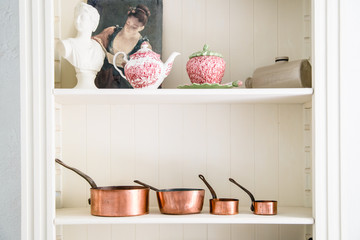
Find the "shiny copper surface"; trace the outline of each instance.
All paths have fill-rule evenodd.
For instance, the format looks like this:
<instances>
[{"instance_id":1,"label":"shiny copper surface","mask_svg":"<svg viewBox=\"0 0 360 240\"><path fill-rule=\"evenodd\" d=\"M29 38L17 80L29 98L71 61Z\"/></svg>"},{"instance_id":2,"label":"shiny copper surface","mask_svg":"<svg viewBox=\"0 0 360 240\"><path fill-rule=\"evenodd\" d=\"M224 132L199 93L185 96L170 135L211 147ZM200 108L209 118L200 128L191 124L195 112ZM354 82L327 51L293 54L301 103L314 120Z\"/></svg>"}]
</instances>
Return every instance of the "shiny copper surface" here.
<instances>
[{"instance_id":1,"label":"shiny copper surface","mask_svg":"<svg viewBox=\"0 0 360 240\"><path fill-rule=\"evenodd\" d=\"M253 202L254 210L254 214L261 215L276 215L277 213L277 201L269 200L255 200L257 201Z\"/></svg>"},{"instance_id":2,"label":"shiny copper surface","mask_svg":"<svg viewBox=\"0 0 360 240\"><path fill-rule=\"evenodd\" d=\"M160 190L156 192L159 208L161 213L166 214L172 214L176 215L185 214L194 214L202 212L204 198L205 190L201 189L189 189L183 188L185 189L176 189Z\"/></svg>"},{"instance_id":3,"label":"shiny copper surface","mask_svg":"<svg viewBox=\"0 0 360 240\"><path fill-rule=\"evenodd\" d=\"M238 207L239 201L238 199L226 198L219 198L215 199L210 199L210 212L211 214L220 215L231 215L238 214L239 212Z\"/></svg>"},{"instance_id":4,"label":"shiny copper surface","mask_svg":"<svg viewBox=\"0 0 360 240\"><path fill-rule=\"evenodd\" d=\"M93 188L90 189L91 193L91 214L97 216L119 217L130 216L134 216L146 214L149 212L149 188L144 187L140 186L113 186L109 187L99 187L95 189Z\"/></svg>"}]
</instances>

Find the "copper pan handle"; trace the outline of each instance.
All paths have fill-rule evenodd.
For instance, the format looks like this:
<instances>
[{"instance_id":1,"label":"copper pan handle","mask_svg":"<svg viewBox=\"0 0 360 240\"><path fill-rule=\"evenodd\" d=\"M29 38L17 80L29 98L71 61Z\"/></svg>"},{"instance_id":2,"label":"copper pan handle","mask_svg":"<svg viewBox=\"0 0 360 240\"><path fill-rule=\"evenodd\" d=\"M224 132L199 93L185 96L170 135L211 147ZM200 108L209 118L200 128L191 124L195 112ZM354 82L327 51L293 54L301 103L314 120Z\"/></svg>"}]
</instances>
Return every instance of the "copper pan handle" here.
<instances>
[{"instance_id":1,"label":"copper pan handle","mask_svg":"<svg viewBox=\"0 0 360 240\"><path fill-rule=\"evenodd\" d=\"M98 188L96 184L93 179L81 171L75 168L71 167L64 163L60 160L56 158L55 160L56 162L57 163L63 166L64 167L69 169L73 171L79 175L83 178L90 184L92 188L96 189Z\"/></svg>"},{"instance_id":2,"label":"copper pan handle","mask_svg":"<svg viewBox=\"0 0 360 240\"><path fill-rule=\"evenodd\" d=\"M210 191L213 199L217 199L217 196L214 190L209 183L208 183L203 175L199 174L199 178L203 181Z\"/></svg>"},{"instance_id":3,"label":"copper pan handle","mask_svg":"<svg viewBox=\"0 0 360 240\"><path fill-rule=\"evenodd\" d=\"M147 187L154 191L158 191L160 190L156 188L142 182L138 180L134 180L134 182L141 185L145 187Z\"/></svg>"},{"instance_id":4,"label":"copper pan handle","mask_svg":"<svg viewBox=\"0 0 360 240\"><path fill-rule=\"evenodd\" d=\"M252 203L251 207L249 208L253 211L255 210L254 205L255 199L252 193L244 187L242 186L233 179L231 178L229 178L229 181L233 183L239 187L249 195L251 199Z\"/></svg>"}]
</instances>

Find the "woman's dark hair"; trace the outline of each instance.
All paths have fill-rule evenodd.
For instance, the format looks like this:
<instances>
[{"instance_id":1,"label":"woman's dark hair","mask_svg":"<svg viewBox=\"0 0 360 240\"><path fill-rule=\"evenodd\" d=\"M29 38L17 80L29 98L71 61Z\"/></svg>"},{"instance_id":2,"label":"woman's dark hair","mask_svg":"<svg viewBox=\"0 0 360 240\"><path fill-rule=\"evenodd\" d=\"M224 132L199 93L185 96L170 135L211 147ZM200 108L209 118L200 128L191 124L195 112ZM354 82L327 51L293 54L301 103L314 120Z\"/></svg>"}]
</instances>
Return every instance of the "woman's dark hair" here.
<instances>
[{"instance_id":1,"label":"woman's dark hair","mask_svg":"<svg viewBox=\"0 0 360 240\"><path fill-rule=\"evenodd\" d=\"M150 11L147 6L143 5L144 4L140 4L135 7L130 7L130 8L128 12L128 17L132 16L137 18L139 22L141 22L144 26L146 25L151 14Z\"/></svg>"}]
</instances>

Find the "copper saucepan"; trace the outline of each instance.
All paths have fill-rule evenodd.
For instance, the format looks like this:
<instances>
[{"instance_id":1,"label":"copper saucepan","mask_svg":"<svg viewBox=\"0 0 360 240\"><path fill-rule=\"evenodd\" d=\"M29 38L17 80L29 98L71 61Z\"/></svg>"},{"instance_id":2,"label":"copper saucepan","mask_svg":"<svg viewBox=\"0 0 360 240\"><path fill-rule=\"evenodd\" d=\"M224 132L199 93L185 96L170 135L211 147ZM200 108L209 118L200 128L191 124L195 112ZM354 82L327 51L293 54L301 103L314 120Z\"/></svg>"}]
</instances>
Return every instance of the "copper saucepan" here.
<instances>
[{"instance_id":1,"label":"copper saucepan","mask_svg":"<svg viewBox=\"0 0 360 240\"><path fill-rule=\"evenodd\" d=\"M210 212L211 214L220 215L231 215L238 214L239 210L238 209L239 201L238 199L230 198L217 198L217 196L214 190L211 186L206 180L204 176L200 174L199 178L203 181L210 191L212 196L212 199L210 199Z\"/></svg>"},{"instance_id":2,"label":"copper saucepan","mask_svg":"<svg viewBox=\"0 0 360 240\"><path fill-rule=\"evenodd\" d=\"M253 213L259 215L276 215L277 213L277 201L273 200L255 200L255 198L251 192L236 182L234 179L230 178L229 177L229 181L233 183L239 187L243 190L250 196L252 203L250 208Z\"/></svg>"},{"instance_id":3,"label":"copper saucepan","mask_svg":"<svg viewBox=\"0 0 360 240\"><path fill-rule=\"evenodd\" d=\"M181 215L188 214L196 214L201 212L202 210L205 192L205 189L182 188L162 189L158 189L142 182L134 179L134 182L149 188L152 190L156 191L157 198L160 211L163 214Z\"/></svg>"},{"instance_id":4,"label":"copper saucepan","mask_svg":"<svg viewBox=\"0 0 360 240\"><path fill-rule=\"evenodd\" d=\"M57 163L73 171L85 179L91 186L90 190L91 196L89 203L91 204L91 214L97 216L117 217L134 216L146 214L149 212L149 188L145 187L135 186L114 186L98 187L94 181L94 180L84 173L77 169L69 166L64 163L58 159L54 159Z\"/></svg>"}]
</instances>

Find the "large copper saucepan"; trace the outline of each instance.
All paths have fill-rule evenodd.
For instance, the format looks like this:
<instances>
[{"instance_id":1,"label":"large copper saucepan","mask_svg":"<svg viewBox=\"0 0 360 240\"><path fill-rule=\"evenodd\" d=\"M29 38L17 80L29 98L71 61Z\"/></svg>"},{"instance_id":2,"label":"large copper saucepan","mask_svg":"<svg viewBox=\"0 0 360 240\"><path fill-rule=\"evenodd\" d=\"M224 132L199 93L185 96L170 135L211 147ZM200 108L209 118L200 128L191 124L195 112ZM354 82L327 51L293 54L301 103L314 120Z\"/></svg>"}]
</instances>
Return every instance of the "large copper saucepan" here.
<instances>
[{"instance_id":1,"label":"large copper saucepan","mask_svg":"<svg viewBox=\"0 0 360 240\"><path fill-rule=\"evenodd\" d=\"M239 210L238 209L239 201L238 199L230 198L217 198L217 196L214 190L211 186L207 181L204 176L200 174L199 178L203 181L210 191L212 196L212 199L210 199L210 213L216 215L233 215L238 214Z\"/></svg>"},{"instance_id":2,"label":"large copper saucepan","mask_svg":"<svg viewBox=\"0 0 360 240\"><path fill-rule=\"evenodd\" d=\"M85 179L91 186L90 193L91 191L90 205L91 203L91 214L96 216L117 217L134 216L146 214L149 212L149 188L145 187L137 186L114 186L98 187L92 178L87 175L79 170L71 167L67 165L58 159L54 159L57 163L73 171Z\"/></svg>"},{"instance_id":3,"label":"large copper saucepan","mask_svg":"<svg viewBox=\"0 0 360 240\"><path fill-rule=\"evenodd\" d=\"M276 215L277 213L277 201L273 200L255 200L255 198L251 192L244 187L237 183L234 179L230 178L229 177L229 181L233 183L239 187L243 190L250 196L252 203L250 208L253 213L257 215Z\"/></svg>"},{"instance_id":4,"label":"large copper saucepan","mask_svg":"<svg viewBox=\"0 0 360 240\"><path fill-rule=\"evenodd\" d=\"M149 188L155 191L157 196L158 204L161 213L164 214L180 215L189 214L196 214L201 212L202 210L205 192L205 189L183 188L162 189L158 189L142 182L137 180L134 181L134 182Z\"/></svg>"}]
</instances>

